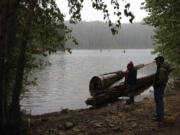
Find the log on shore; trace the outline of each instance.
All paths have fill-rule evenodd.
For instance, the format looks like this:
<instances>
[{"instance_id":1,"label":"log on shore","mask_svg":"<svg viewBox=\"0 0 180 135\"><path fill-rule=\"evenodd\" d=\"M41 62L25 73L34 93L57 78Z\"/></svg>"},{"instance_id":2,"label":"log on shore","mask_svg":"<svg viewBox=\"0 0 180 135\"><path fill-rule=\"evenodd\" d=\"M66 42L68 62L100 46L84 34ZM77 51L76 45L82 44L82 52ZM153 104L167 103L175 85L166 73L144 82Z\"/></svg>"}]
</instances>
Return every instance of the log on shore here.
<instances>
[{"instance_id":1,"label":"log on shore","mask_svg":"<svg viewBox=\"0 0 180 135\"><path fill-rule=\"evenodd\" d=\"M89 98L86 100L86 104L89 105L96 106L103 105L116 100L118 99L118 97L126 96L132 91L136 92L134 93L136 94L140 93L150 87L153 83L154 78L154 74L147 76L137 79L136 85L133 87L129 87L124 84L124 82L121 82L106 89L101 93L91 98Z\"/></svg>"},{"instance_id":2,"label":"log on shore","mask_svg":"<svg viewBox=\"0 0 180 135\"><path fill-rule=\"evenodd\" d=\"M91 96L95 96L100 93L101 93L106 89L116 82L120 80L124 77L125 73L124 71L115 71L117 72L112 72L104 74L98 76L94 76L90 81L89 88L90 94ZM137 70L145 66L143 65L145 64L138 64L140 65L136 65L135 67Z\"/></svg>"},{"instance_id":3,"label":"log on shore","mask_svg":"<svg viewBox=\"0 0 180 135\"><path fill-rule=\"evenodd\" d=\"M124 72L120 71L117 71L117 72L105 74L97 76L94 76L90 81L89 87L90 95L93 96L94 96L100 92L102 92L102 91L116 82L120 80L124 77Z\"/></svg>"}]
</instances>

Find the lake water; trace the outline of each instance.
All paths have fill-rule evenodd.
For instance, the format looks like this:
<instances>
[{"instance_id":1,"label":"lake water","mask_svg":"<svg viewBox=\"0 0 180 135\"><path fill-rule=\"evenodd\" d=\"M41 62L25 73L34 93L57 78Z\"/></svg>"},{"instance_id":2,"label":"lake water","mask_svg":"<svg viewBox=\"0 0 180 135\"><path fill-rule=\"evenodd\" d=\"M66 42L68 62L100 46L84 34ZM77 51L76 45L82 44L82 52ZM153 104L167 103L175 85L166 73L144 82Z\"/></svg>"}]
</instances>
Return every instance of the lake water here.
<instances>
[{"instance_id":1,"label":"lake water","mask_svg":"<svg viewBox=\"0 0 180 135\"><path fill-rule=\"evenodd\" d=\"M128 62L132 60L136 66L138 64L143 64L147 63L152 62L156 55L152 55L150 49L139 49L127 50L124 54L123 50L118 49L114 50L73 50L72 54L62 52L58 52L46 58L51 62L52 65L47 67L43 70L35 72L34 75L38 77L37 86L29 87L29 91L24 94L24 97L21 102L22 109L31 110L31 114L35 115L40 114L52 112L59 111L65 108L72 109L76 109L85 108L89 107L85 104L85 100L90 97L89 92L89 82L92 77L98 75L105 73L112 72L120 70L126 70L126 66ZM151 65L138 71L138 77L147 75L155 72L156 68L155 64ZM136 100L140 99L150 92L146 91L144 93L136 98Z\"/></svg>"}]
</instances>

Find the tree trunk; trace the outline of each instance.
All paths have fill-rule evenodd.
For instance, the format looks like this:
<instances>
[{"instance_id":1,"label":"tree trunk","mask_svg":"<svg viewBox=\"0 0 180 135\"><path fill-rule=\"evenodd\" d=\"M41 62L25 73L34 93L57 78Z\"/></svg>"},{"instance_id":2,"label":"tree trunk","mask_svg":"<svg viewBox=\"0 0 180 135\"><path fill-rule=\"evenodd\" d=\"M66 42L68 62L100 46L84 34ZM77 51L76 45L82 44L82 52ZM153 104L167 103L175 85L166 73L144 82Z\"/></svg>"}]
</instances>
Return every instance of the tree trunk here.
<instances>
[{"instance_id":1,"label":"tree trunk","mask_svg":"<svg viewBox=\"0 0 180 135\"><path fill-rule=\"evenodd\" d=\"M18 125L21 124L20 106L20 96L23 84L24 69L26 64L26 54L28 41L29 37L29 33L31 26L32 19L33 13L34 4L33 3L34 0L31 0L29 6L29 12L27 17L25 21L25 27L22 35L23 35L22 41L20 47L20 52L18 60L17 65L16 77L14 86L13 90L12 101L10 108L10 124L11 126L17 128Z\"/></svg>"},{"instance_id":2,"label":"tree trunk","mask_svg":"<svg viewBox=\"0 0 180 135\"><path fill-rule=\"evenodd\" d=\"M99 95L98 94L103 92L103 91L112 85L116 82L120 80L124 77L125 73L125 71L115 71L117 72L112 72L104 74L98 76L94 76L90 81L89 86L90 95L93 96ZM146 65L142 64L137 65L135 66L136 70L138 70L144 67Z\"/></svg>"},{"instance_id":3,"label":"tree trunk","mask_svg":"<svg viewBox=\"0 0 180 135\"><path fill-rule=\"evenodd\" d=\"M99 95L93 97L86 100L86 104L88 105L97 106L106 104L113 101L117 100L118 97L127 96L129 92L135 91L135 95L142 92L146 89L150 87L152 85L154 78L154 74L153 74L151 75L137 79L137 80L136 84L132 87L129 87L124 84L124 82L120 82L119 84L113 85L110 87L106 89L100 94L97 94Z\"/></svg>"},{"instance_id":4,"label":"tree trunk","mask_svg":"<svg viewBox=\"0 0 180 135\"><path fill-rule=\"evenodd\" d=\"M9 68L9 60L10 54L15 42L14 43L15 38L16 18L16 8L18 4L19 0L1 0L0 3L0 45L0 122L0 130L3 134L4 128L5 130L7 126L8 116L8 106L7 104L8 98L7 94L9 81L8 82Z\"/></svg>"}]
</instances>

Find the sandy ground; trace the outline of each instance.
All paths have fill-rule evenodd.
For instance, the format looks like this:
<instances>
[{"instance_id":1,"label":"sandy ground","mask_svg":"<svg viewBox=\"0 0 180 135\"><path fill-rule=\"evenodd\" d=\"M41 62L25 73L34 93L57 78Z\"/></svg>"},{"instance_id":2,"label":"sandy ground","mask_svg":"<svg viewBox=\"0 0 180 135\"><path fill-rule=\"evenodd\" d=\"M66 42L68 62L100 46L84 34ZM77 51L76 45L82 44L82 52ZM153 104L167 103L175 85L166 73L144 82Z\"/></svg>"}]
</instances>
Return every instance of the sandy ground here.
<instances>
[{"instance_id":1,"label":"sandy ground","mask_svg":"<svg viewBox=\"0 0 180 135\"><path fill-rule=\"evenodd\" d=\"M30 135L153 135L180 135L180 90L172 90L165 93L164 101L165 105L165 120L161 122L157 122L152 120L153 116L155 113L155 106L154 99L146 99L133 105L125 105L122 100L112 103L110 103L106 106L99 108L90 109L74 110L64 110L60 112L46 114L38 116L34 116L31 118Z\"/></svg>"}]
</instances>

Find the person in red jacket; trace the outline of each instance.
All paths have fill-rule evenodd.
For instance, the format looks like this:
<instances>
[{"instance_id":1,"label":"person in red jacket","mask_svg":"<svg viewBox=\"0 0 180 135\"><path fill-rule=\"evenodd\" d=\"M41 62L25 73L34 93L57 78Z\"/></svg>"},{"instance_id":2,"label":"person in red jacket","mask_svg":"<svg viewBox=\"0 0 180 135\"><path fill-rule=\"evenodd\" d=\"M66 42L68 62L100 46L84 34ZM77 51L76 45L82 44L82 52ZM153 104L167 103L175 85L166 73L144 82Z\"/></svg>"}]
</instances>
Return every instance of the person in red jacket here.
<instances>
[{"instance_id":1,"label":"person in red jacket","mask_svg":"<svg viewBox=\"0 0 180 135\"><path fill-rule=\"evenodd\" d=\"M130 61L127 66L127 69L125 73L125 85L127 85L127 87L134 87L135 83L136 85L137 75L137 71L134 67L134 65L132 61ZM128 97L129 95L129 100L127 100L126 104L130 104L134 103L134 91L130 91L132 92L129 92Z\"/></svg>"}]
</instances>

